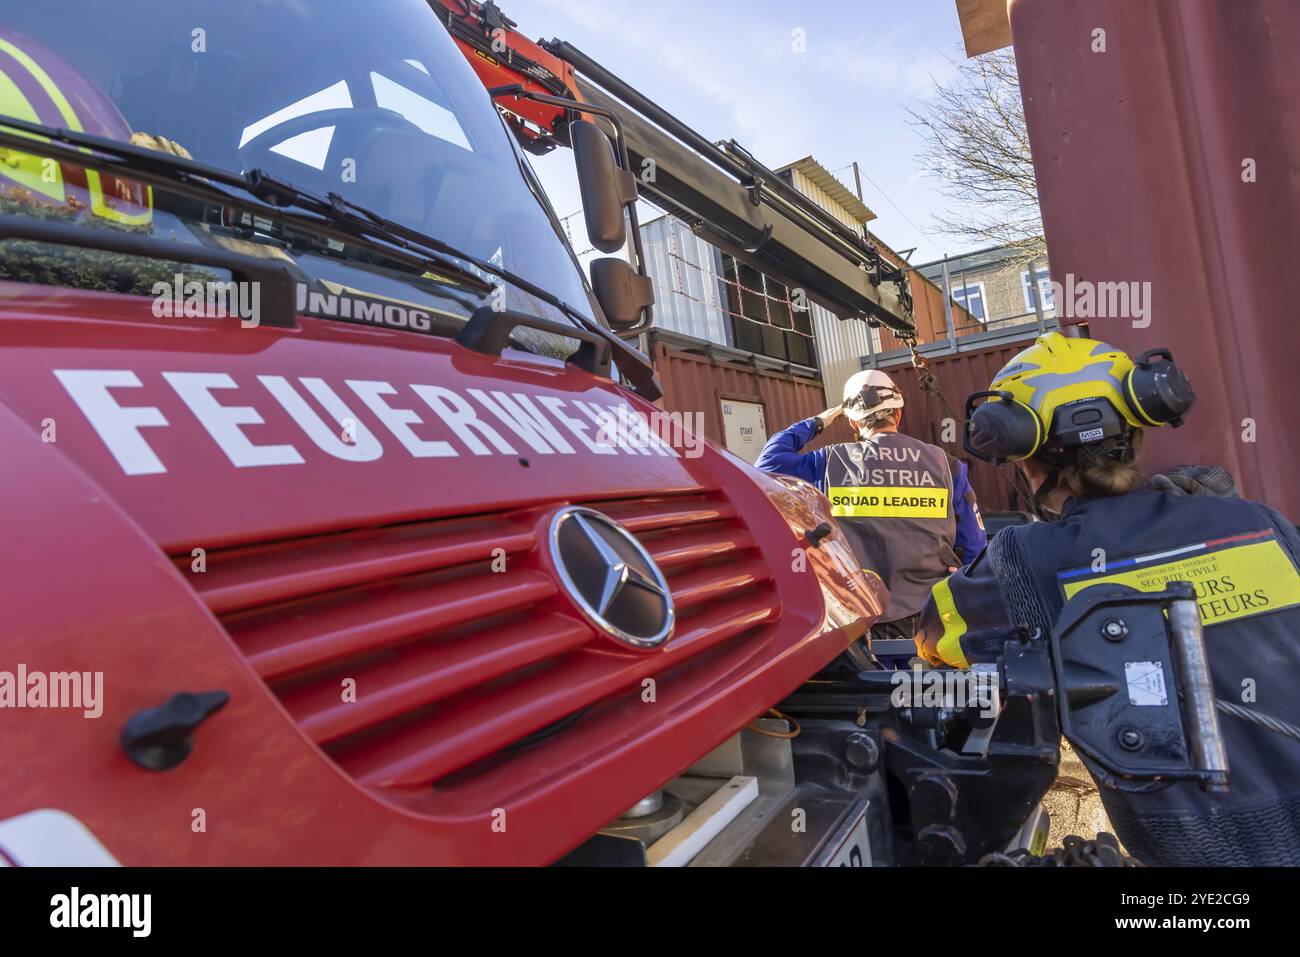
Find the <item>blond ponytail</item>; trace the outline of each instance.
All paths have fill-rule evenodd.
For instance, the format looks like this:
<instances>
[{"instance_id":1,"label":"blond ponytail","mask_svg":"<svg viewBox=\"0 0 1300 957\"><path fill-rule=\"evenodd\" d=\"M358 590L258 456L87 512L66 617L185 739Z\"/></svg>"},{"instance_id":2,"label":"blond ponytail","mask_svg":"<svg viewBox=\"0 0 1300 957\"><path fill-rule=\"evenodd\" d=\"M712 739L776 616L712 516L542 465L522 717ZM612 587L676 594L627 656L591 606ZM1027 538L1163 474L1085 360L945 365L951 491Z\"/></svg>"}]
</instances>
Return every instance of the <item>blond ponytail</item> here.
<instances>
[{"instance_id":1,"label":"blond ponytail","mask_svg":"<svg viewBox=\"0 0 1300 957\"><path fill-rule=\"evenodd\" d=\"M1079 447L1060 468L1058 484L1073 496L1082 499L1120 496L1136 490L1144 484L1145 478L1135 461L1142 434L1141 430L1134 430L1131 440L1120 457L1113 457L1105 447L1089 446Z\"/></svg>"}]
</instances>

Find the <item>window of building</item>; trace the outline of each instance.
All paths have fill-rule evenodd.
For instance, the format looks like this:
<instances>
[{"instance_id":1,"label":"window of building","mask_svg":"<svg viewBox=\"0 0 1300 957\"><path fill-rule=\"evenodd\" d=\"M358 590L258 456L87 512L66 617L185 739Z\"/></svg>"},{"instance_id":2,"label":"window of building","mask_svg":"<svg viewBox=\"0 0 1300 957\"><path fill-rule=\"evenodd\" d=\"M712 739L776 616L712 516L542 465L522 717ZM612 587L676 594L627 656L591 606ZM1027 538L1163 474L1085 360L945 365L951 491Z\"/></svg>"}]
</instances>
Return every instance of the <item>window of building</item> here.
<instances>
[{"instance_id":1,"label":"window of building","mask_svg":"<svg viewBox=\"0 0 1300 957\"><path fill-rule=\"evenodd\" d=\"M811 309L794 309L787 287L739 261L723 253L723 283L726 293L727 312L732 330L732 340L736 348L784 361L815 368L816 358L813 346Z\"/></svg>"},{"instance_id":2,"label":"window of building","mask_svg":"<svg viewBox=\"0 0 1300 957\"><path fill-rule=\"evenodd\" d=\"M1054 310L1054 301L1049 270L1044 268L1035 270L1039 298L1044 312L1048 312ZM1035 309L1029 271L1025 270L1020 273L1021 283L1027 312L1034 312Z\"/></svg>"},{"instance_id":3,"label":"window of building","mask_svg":"<svg viewBox=\"0 0 1300 957\"><path fill-rule=\"evenodd\" d=\"M961 285L954 285L950 293L953 301L964 307L971 316L981 322L987 321L986 300L984 282L972 282Z\"/></svg>"}]
</instances>

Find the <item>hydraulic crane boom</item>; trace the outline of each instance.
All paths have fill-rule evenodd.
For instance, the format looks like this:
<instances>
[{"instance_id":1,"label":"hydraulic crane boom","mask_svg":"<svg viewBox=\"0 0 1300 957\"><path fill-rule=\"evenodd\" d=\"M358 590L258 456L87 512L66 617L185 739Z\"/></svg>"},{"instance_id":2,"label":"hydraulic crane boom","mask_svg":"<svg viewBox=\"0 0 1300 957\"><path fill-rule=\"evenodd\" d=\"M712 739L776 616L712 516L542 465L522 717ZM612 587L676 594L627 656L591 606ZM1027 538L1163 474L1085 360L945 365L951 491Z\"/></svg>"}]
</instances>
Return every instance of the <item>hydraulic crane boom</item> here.
<instances>
[{"instance_id":1,"label":"hydraulic crane boom","mask_svg":"<svg viewBox=\"0 0 1300 957\"><path fill-rule=\"evenodd\" d=\"M576 48L561 40L534 42L519 34L495 3L470 0L428 0L489 90L521 85L525 90L603 107L618 116L641 196L684 221L710 243L794 289L803 289L808 297L843 319L860 318L886 326L905 337L915 333L908 277L866 238L831 215L732 140L714 144ZM526 149L539 154L568 143L568 124L580 112L516 96L500 106Z\"/></svg>"}]
</instances>

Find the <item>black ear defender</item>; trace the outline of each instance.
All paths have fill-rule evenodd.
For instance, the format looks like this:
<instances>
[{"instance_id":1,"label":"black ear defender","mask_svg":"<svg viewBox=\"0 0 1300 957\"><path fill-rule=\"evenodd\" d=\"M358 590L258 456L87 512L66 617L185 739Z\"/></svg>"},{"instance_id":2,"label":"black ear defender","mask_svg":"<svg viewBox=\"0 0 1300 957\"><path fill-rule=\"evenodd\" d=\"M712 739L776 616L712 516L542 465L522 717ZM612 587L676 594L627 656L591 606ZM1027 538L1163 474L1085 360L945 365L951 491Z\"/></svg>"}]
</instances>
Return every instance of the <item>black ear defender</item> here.
<instances>
[{"instance_id":1,"label":"black ear defender","mask_svg":"<svg viewBox=\"0 0 1300 957\"><path fill-rule=\"evenodd\" d=\"M1034 453L1043 442L1043 426L1037 415L1028 407L1016 401L1009 391L985 390L972 393L967 399L965 411L966 423L963 445L966 451L977 458L999 465L1026 458ZM986 401L977 406L976 402L983 398L995 398L1000 401Z\"/></svg>"},{"instance_id":2,"label":"black ear defender","mask_svg":"<svg viewBox=\"0 0 1300 957\"><path fill-rule=\"evenodd\" d=\"M1183 371L1175 364L1170 350L1162 347L1146 351L1134 360L1134 367L1124 379L1124 395L1132 409L1140 419L1152 426L1171 425L1178 428L1195 401L1195 395Z\"/></svg>"}]
</instances>

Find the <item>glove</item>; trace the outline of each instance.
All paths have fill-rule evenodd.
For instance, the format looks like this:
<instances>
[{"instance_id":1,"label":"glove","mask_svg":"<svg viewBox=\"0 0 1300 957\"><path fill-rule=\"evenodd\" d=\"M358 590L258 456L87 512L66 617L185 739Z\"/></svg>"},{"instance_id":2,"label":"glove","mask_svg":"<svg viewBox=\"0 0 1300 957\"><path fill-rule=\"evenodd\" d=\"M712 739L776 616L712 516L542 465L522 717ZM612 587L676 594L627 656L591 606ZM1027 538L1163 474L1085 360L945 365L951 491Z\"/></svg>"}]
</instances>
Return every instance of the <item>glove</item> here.
<instances>
[{"instance_id":1,"label":"glove","mask_svg":"<svg viewBox=\"0 0 1300 957\"><path fill-rule=\"evenodd\" d=\"M1176 467L1153 477L1150 483L1151 487L1178 495L1202 495L1216 497L1237 497L1238 493L1233 477L1229 471L1221 466L1205 465L1186 465Z\"/></svg>"}]
</instances>

